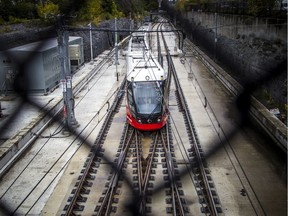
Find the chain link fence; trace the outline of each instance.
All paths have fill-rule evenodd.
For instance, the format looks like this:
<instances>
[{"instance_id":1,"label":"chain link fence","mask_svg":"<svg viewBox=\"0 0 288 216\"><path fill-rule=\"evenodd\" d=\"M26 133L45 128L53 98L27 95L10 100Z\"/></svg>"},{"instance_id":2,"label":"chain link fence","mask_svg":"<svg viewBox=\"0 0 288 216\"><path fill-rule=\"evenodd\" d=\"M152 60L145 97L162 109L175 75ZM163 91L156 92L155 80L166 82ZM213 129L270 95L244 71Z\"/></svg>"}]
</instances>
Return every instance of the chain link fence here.
<instances>
[{"instance_id":1,"label":"chain link fence","mask_svg":"<svg viewBox=\"0 0 288 216\"><path fill-rule=\"evenodd\" d=\"M226 139L228 140L232 139L239 129L239 128L244 127L250 123L251 119L250 115L251 101L251 97L255 91L265 85L269 84L272 80L283 77L287 74L287 61L285 59L276 65L271 66L268 70L263 71L263 68L255 68L259 69L260 75L256 77L250 77L247 79L242 80L243 91L235 99L238 110L240 114L240 121L237 127L233 128L230 132L226 134ZM18 95L21 99L21 102L12 114L9 116L10 120L0 128L0 133L11 126L12 121L18 118L18 115L25 104L29 104L45 113L49 114L49 110L45 109L37 101L33 101L29 96L29 87L31 84L28 79L27 68L28 64L37 56L37 52L45 45L40 43L31 54L23 58L15 59L13 55L8 51L4 51L5 59L12 59L16 64L17 72L13 78L13 85L14 93ZM226 45L222 46L220 41L215 49L213 34L207 34L204 29L198 30L194 28L191 28L190 22L186 20L178 13L167 7L168 16L176 17L189 38L205 50L213 59L216 55L216 60L229 68L236 69L239 61L226 54L224 50ZM100 47L103 51L109 46L113 45L112 40L113 36L108 31L108 36L105 38L105 32L102 36L100 34L93 39L98 40L106 40L108 41L98 44L107 44ZM213 155L219 149L223 147L222 143L218 142L212 150L206 153L206 157ZM44 31L49 32L48 36L57 36L58 27L56 25ZM11 213L7 207L6 203L1 202L0 205L1 210L8 215ZM88 32L77 32L77 36L83 36L84 40L84 44L87 44L88 36ZM1 46L3 51L8 47L6 39L0 41ZM134 208L136 203L127 203L127 206L131 207L132 212L139 212ZM154 190L157 191L164 189L164 184ZM59 117L54 120L62 124L62 118ZM85 142L85 137L79 137L79 141ZM178 175L187 175L187 171L183 171ZM18 42L14 41L8 44L16 45ZM39 38L45 37L39 31ZM130 28L124 25L121 27L128 29ZM97 53L101 53L101 49L94 52ZM16 40L22 40L19 35ZM29 31L28 35L33 35L33 33ZM249 70L255 70L252 66ZM130 188L134 188L131 184ZM136 198L133 202L137 202ZM250 64L247 61L246 64Z\"/></svg>"}]
</instances>

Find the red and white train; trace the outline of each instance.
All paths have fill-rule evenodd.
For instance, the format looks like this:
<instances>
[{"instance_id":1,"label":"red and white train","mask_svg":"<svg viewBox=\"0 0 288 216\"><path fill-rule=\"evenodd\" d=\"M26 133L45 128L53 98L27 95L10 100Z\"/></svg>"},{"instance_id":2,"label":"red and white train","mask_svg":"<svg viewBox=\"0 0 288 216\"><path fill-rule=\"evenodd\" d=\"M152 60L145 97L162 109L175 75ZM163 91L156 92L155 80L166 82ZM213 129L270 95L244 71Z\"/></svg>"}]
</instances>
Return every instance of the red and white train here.
<instances>
[{"instance_id":1,"label":"red and white train","mask_svg":"<svg viewBox=\"0 0 288 216\"><path fill-rule=\"evenodd\" d=\"M168 117L168 99L169 89L167 80L168 74L161 66L152 54L148 44L148 38L149 30L151 25L149 23L143 25L138 31L133 33L129 42L127 54L127 77L126 102L127 122L136 129L147 131L151 131L160 129L166 124Z\"/></svg>"}]
</instances>

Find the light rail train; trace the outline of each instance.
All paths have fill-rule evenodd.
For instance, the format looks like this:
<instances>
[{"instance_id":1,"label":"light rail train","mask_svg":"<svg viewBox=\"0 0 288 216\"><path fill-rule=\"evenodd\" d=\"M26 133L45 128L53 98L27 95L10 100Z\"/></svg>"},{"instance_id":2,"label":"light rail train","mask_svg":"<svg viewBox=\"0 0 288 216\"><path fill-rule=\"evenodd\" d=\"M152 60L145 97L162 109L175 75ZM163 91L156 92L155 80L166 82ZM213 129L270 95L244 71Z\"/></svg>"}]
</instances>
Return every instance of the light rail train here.
<instances>
[{"instance_id":1,"label":"light rail train","mask_svg":"<svg viewBox=\"0 0 288 216\"><path fill-rule=\"evenodd\" d=\"M130 125L137 129L147 131L157 130L161 128L166 124L168 117L168 95L169 89L167 80L168 74L154 57L151 52L148 41L149 41L149 31L151 27L151 23L146 23L137 31L132 34L129 42L127 56L127 71L126 108L127 120Z\"/></svg>"}]
</instances>

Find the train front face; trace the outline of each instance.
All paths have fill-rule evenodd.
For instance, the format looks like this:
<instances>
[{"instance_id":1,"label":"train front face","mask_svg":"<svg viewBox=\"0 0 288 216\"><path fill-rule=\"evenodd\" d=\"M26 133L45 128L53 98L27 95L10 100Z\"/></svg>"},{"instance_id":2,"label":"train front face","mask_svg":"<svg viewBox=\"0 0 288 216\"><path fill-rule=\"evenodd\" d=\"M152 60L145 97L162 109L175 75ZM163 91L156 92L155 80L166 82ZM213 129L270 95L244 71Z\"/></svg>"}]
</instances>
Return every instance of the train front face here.
<instances>
[{"instance_id":1,"label":"train front face","mask_svg":"<svg viewBox=\"0 0 288 216\"><path fill-rule=\"evenodd\" d=\"M168 110L163 96L164 95L164 89L165 81L141 81L135 82L131 81L133 82L128 82L127 91L127 102L126 106L127 114L127 120L129 124L137 129L147 131L151 131L161 129L166 123L168 117L167 110Z\"/></svg>"}]
</instances>

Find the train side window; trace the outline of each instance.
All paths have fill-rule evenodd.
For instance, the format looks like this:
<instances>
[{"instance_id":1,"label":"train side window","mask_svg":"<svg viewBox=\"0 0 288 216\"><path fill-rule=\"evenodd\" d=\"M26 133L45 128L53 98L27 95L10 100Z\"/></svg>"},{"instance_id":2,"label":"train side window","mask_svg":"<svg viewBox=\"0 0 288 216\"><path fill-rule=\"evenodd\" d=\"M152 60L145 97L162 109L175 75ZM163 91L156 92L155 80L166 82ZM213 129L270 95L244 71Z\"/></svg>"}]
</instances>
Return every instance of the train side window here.
<instances>
[{"instance_id":1,"label":"train side window","mask_svg":"<svg viewBox=\"0 0 288 216\"><path fill-rule=\"evenodd\" d=\"M128 104L130 108L130 111L133 113L131 114L135 114L135 108L133 99L131 90L129 88L128 93Z\"/></svg>"}]
</instances>

